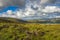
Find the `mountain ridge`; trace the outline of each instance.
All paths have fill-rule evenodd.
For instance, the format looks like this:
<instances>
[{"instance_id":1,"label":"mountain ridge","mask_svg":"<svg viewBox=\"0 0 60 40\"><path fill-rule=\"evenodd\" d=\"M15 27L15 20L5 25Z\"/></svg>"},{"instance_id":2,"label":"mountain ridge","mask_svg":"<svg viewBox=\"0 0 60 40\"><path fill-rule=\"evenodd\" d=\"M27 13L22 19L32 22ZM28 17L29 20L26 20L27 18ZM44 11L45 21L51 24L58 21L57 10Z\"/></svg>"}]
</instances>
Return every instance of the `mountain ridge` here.
<instances>
[{"instance_id":1,"label":"mountain ridge","mask_svg":"<svg viewBox=\"0 0 60 40\"><path fill-rule=\"evenodd\" d=\"M48 19L46 20L47 19L43 20L45 19L38 20L40 19L28 20L24 20L15 18L5 17L0 17L0 22L6 22L17 23L60 23L60 18L55 18Z\"/></svg>"}]
</instances>

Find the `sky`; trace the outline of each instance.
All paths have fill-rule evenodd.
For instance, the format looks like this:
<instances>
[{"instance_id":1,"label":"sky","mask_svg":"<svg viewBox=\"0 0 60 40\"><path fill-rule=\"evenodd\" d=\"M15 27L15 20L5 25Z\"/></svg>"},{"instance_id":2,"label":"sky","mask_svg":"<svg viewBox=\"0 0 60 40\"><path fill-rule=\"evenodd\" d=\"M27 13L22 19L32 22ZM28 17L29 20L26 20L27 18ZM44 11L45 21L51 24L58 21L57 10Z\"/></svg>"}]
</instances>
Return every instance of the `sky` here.
<instances>
[{"instance_id":1,"label":"sky","mask_svg":"<svg viewBox=\"0 0 60 40\"><path fill-rule=\"evenodd\" d=\"M22 19L26 20L24 19L37 19L50 18L60 18L60 0L0 0L0 17L10 17L15 18Z\"/></svg>"}]
</instances>

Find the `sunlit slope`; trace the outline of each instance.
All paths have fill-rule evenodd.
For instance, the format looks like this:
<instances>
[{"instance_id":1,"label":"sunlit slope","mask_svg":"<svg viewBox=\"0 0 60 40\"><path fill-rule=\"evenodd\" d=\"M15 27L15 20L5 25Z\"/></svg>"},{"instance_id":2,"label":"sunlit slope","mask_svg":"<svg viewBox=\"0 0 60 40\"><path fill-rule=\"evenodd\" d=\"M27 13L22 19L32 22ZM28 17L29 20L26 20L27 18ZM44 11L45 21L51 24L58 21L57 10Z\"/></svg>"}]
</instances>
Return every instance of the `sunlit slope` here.
<instances>
[{"instance_id":1,"label":"sunlit slope","mask_svg":"<svg viewBox=\"0 0 60 40\"><path fill-rule=\"evenodd\" d=\"M16 22L11 20L7 21L6 19L4 23L4 20L0 20L1 21L0 24L0 40L60 40L60 24L47 24L33 23L19 23L23 21ZM1 19L1 18L0 17L0 19ZM12 22L9 22L10 21Z\"/></svg>"},{"instance_id":2,"label":"sunlit slope","mask_svg":"<svg viewBox=\"0 0 60 40\"><path fill-rule=\"evenodd\" d=\"M0 22L8 22L17 23L26 22L26 21L19 19L7 17L0 17Z\"/></svg>"}]
</instances>

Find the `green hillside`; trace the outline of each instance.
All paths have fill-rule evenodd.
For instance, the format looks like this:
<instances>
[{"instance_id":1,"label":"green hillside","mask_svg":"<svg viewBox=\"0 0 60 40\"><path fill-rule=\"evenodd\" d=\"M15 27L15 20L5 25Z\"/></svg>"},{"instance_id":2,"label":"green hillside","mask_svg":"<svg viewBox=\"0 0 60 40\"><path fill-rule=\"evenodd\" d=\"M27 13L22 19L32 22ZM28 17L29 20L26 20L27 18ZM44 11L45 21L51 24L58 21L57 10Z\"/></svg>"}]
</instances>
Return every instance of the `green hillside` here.
<instances>
[{"instance_id":1,"label":"green hillside","mask_svg":"<svg viewBox=\"0 0 60 40\"><path fill-rule=\"evenodd\" d=\"M18 19L10 18L0 18L0 40L60 40L60 24L48 24L34 23L25 23L26 21L21 20L19 21Z\"/></svg>"},{"instance_id":2,"label":"green hillside","mask_svg":"<svg viewBox=\"0 0 60 40\"><path fill-rule=\"evenodd\" d=\"M14 18L4 17L0 17L0 22L6 22L15 23L19 23L28 22L26 21Z\"/></svg>"}]
</instances>

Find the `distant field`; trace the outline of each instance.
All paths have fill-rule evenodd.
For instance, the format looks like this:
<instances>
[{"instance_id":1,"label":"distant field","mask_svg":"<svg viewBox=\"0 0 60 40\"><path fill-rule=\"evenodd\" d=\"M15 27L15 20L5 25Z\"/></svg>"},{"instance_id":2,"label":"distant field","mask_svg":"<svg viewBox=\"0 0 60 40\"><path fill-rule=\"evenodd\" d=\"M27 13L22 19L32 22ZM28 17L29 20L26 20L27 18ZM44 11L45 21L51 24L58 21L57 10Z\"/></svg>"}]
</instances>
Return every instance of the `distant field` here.
<instances>
[{"instance_id":1,"label":"distant field","mask_svg":"<svg viewBox=\"0 0 60 40\"><path fill-rule=\"evenodd\" d=\"M47 24L33 23L13 23L5 22L1 22L0 25L0 40L60 40L60 24Z\"/></svg>"}]
</instances>

